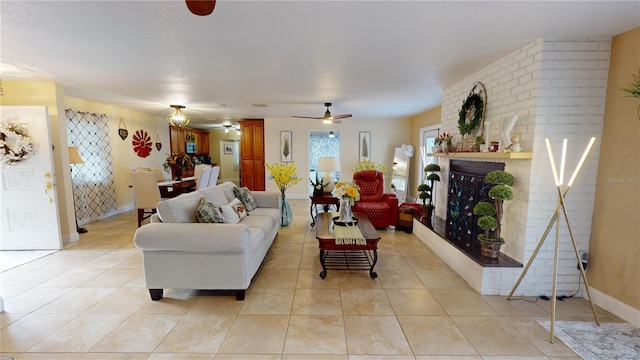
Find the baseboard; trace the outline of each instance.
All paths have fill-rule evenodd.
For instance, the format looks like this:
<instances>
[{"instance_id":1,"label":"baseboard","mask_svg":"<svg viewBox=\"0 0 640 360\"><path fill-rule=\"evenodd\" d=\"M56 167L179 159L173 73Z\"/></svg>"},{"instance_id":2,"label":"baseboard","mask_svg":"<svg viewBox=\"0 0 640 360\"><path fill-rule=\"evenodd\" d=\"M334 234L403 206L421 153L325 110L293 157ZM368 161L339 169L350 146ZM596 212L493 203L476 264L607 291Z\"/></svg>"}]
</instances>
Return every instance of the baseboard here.
<instances>
[{"instance_id":1,"label":"baseboard","mask_svg":"<svg viewBox=\"0 0 640 360\"><path fill-rule=\"evenodd\" d=\"M636 327L640 327L640 310L633 307L603 292L592 287L589 287L590 291L594 304L595 304L628 322ZM584 297L588 299L586 292L584 292Z\"/></svg>"}]
</instances>

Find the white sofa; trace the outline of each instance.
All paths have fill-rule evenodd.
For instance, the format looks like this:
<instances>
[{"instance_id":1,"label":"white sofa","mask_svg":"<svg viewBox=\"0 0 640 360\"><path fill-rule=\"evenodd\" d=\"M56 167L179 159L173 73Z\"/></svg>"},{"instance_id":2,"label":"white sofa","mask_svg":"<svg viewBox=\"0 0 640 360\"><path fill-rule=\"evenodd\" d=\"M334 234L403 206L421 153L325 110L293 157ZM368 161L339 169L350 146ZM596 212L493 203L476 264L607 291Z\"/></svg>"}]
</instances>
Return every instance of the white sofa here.
<instances>
[{"instance_id":1,"label":"white sofa","mask_svg":"<svg viewBox=\"0 0 640 360\"><path fill-rule=\"evenodd\" d=\"M152 215L151 222L139 228L134 235L134 243L142 252L146 286L149 290L152 300L162 299L164 288L198 289L205 290L235 290L236 300L243 300L247 289L265 257L280 228L281 214L279 207L279 194L275 192L251 191L258 208L252 211L237 224L197 223L196 210L202 196L217 206L225 205L235 198L233 190L235 186L231 181L183 195L157 203L157 214Z\"/></svg>"}]
</instances>

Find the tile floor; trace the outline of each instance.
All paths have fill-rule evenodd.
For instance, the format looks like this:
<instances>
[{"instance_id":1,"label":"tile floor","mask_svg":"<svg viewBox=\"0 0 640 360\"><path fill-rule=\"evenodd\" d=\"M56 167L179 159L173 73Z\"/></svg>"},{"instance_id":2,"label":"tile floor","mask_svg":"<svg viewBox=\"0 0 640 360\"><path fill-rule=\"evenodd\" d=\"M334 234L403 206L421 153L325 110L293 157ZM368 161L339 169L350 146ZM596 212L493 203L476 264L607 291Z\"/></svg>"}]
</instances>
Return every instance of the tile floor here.
<instances>
[{"instance_id":1,"label":"tile floor","mask_svg":"<svg viewBox=\"0 0 640 360\"><path fill-rule=\"evenodd\" d=\"M308 200L292 200L294 223L281 231L242 303L233 297L204 291L168 289L160 302L151 301L143 279L141 256L131 241L136 228L135 214L131 212L87 225L89 231L73 246L1 273L1 295L5 302L5 312L0 314L0 357L20 359L154 359L206 359L357 360L408 359L423 360L448 359L581 359L558 340L548 343L548 334L535 320L550 318L550 302L517 300L507 302L504 297L478 295L427 247L415 237L400 231L380 230L378 279L370 279L367 271L329 271L325 280L319 278L318 251L313 229L309 227ZM584 299L572 298L558 303L557 319L593 320L590 308ZM598 308L601 321L621 321L608 312Z\"/></svg>"}]
</instances>

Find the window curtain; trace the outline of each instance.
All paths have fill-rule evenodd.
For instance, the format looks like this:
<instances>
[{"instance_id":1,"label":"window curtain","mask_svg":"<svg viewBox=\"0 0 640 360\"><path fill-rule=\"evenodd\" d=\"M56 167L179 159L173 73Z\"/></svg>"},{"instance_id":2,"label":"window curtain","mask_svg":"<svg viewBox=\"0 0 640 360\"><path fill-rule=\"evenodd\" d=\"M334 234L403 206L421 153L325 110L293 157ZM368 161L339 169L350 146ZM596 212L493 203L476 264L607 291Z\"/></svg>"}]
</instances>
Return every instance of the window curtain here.
<instances>
[{"instance_id":1,"label":"window curtain","mask_svg":"<svg viewBox=\"0 0 640 360\"><path fill-rule=\"evenodd\" d=\"M240 166L240 141L238 140L234 140L233 143L234 152L233 155L233 169L235 170L239 170Z\"/></svg>"},{"instance_id":2,"label":"window curtain","mask_svg":"<svg viewBox=\"0 0 640 360\"><path fill-rule=\"evenodd\" d=\"M105 114L89 113L69 109L65 110L67 120L67 134L69 146L76 146L84 164L71 164L72 185L76 218L80 225L115 215L117 210L114 169L109 133L108 118Z\"/></svg>"}]
</instances>

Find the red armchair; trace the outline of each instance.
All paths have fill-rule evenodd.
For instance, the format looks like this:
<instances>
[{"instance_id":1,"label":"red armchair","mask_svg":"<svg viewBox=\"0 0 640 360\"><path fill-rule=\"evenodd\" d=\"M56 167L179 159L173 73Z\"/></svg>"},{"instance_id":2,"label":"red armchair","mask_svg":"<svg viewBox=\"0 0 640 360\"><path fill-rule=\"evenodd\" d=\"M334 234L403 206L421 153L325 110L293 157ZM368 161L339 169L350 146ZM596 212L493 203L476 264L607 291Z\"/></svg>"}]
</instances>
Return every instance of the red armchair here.
<instances>
[{"instance_id":1,"label":"red armchair","mask_svg":"<svg viewBox=\"0 0 640 360\"><path fill-rule=\"evenodd\" d=\"M353 178L354 183L358 185L360 189L360 200L356 201L352 209L355 212L365 213L375 228L385 228L389 226L396 226L398 217L398 200L395 194L391 193L384 193L384 174L377 170L363 170L354 173Z\"/></svg>"}]
</instances>

